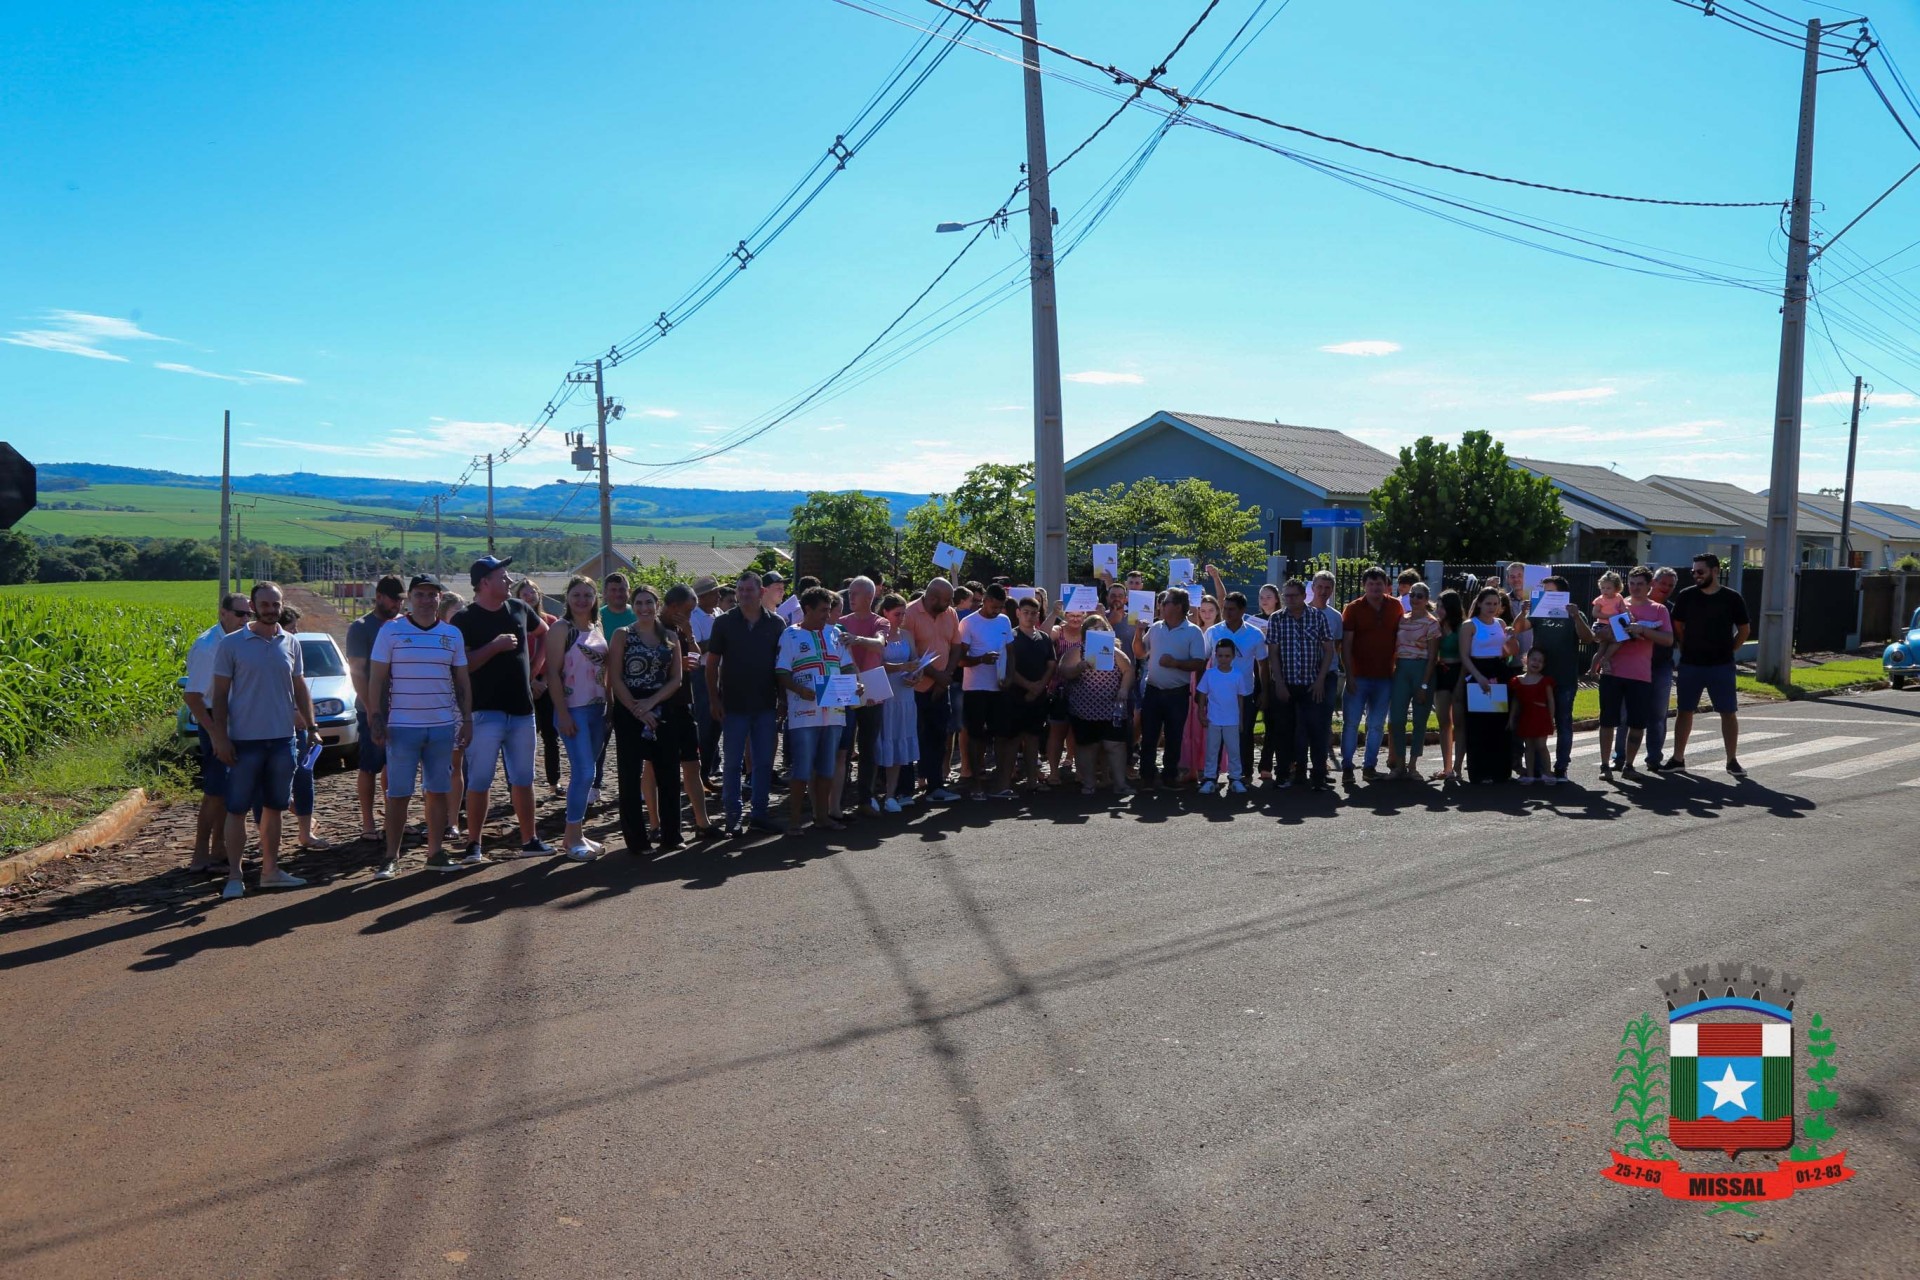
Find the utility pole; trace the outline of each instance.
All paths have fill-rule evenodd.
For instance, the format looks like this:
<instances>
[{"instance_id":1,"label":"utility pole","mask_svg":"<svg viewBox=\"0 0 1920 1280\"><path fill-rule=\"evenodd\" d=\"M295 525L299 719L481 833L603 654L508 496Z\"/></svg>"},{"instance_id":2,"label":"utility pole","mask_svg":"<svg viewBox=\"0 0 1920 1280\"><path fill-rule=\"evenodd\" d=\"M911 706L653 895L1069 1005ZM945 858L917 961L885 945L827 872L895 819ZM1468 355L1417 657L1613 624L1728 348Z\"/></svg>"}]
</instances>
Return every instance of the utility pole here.
<instances>
[{"instance_id":1,"label":"utility pole","mask_svg":"<svg viewBox=\"0 0 1920 1280\"><path fill-rule=\"evenodd\" d=\"M1810 214L1815 114L1821 23L1813 18L1807 28L1791 210L1771 466L1757 672L1759 679L1783 687L1791 683L1797 564L1797 507L1799 486L1806 324L1810 252Z\"/></svg>"},{"instance_id":2,"label":"utility pole","mask_svg":"<svg viewBox=\"0 0 1920 1280\"><path fill-rule=\"evenodd\" d=\"M1841 562L1839 568L1851 568L1850 525L1854 488L1855 462L1863 386L1862 376L1856 375L1853 398L1842 517L1839 543Z\"/></svg>"},{"instance_id":3,"label":"utility pole","mask_svg":"<svg viewBox=\"0 0 1920 1280\"><path fill-rule=\"evenodd\" d=\"M1026 127L1033 359L1035 527L1034 584L1053 593L1068 581L1061 382L1053 233L1035 0L1021 0Z\"/></svg>"},{"instance_id":4,"label":"utility pole","mask_svg":"<svg viewBox=\"0 0 1920 1280\"><path fill-rule=\"evenodd\" d=\"M490 556L495 552L494 499L494 485L493 472L494 456L490 453L486 456L487 472L487 506L486 510L487 528L487 549Z\"/></svg>"},{"instance_id":5,"label":"utility pole","mask_svg":"<svg viewBox=\"0 0 1920 1280\"><path fill-rule=\"evenodd\" d=\"M580 384L592 383L595 392L597 427L597 457L599 476L601 555L601 578L613 570L612 521L607 429L608 407L604 386L604 358L594 360L591 375L583 369L567 374L568 382Z\"/></svg>"},{"instance_id":6,"label":"utility pole","mask_svg":"<svg viewBox=\"0 0 1920 1280\"><path fill-rule=\"evenodd\" d=\"M223 599L231 589L231 497L230 474L231 413L229 409L223 415L223 451L221 493L220 558L220 591Z\"/></svg>"},{"instance_id":7,"label":"utility pole","mask_svg":"<svg viewBox=\"0 0 1920 1280\"><path fill-rule=\"evenodd\" d=\"M443 569L441 547L441 495L435 495L433 499L434 511L434 552L433 571L436 576L440 575Z\"/></svg>"},{"instance_id":8,"label":"utility pole","mask_svg":"<svg viewBox=\"0 0 1920 1280\"><path fill-rule=\"evenodd\" d=\"M234 544L243 548L244 542L241 530L242 511L234 508L233 512ZM235 566L236 580L230 589L237 590L237 575L241 572L241 567L237 562Z\"/></svg>"}]
</instances>

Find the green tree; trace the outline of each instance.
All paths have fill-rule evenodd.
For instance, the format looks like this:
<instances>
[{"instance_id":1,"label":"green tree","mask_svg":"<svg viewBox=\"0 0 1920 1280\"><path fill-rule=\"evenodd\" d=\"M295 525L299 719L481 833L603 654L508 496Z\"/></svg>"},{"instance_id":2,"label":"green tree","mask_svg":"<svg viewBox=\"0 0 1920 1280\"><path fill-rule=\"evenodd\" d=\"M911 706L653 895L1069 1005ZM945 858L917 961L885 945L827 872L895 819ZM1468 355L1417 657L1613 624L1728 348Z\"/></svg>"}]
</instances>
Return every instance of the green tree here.
<instances>
[{"instance_id":1,"label":"green tree","mask_svg":"<svg viewBox=\"0 0 1920 1280\"><path fill-rule=\"evenodd\" d=\"M1169 558L1190 557L1197 567L1212 562L1228 577L1257 573L1264 561L1264 546L1254 538L1259 522L1253 511L1242 506L1238 495L1191 476L1170 484L1149 476L1133 483L1067 495L1069 572L1079 579L1092 574L1091 545L1097 542L1119 543L1122 573L1137 569L1154 582L1164 581Z\"/></svg>"},{"instance_id":2,"label":"green tree","mask_svg":"<svg viewBox=\"0 0 1920 1280\"><path fill-rule=\"evenodd\" d=\"M40 549L31 538L16 530L0 531L0 585L31 583L36 581L40 563Z\"/></svg>"},{"instance_id":3,"label":"green tree","mask_svg":"<svg viewBox=\"0 0 1920 1280\"><path fill-rule=\"evenodd\" d=\"M178 539L155 539L140 549L130 570L129 577L137 580L160 581L185 581L211 579L218 575L218 555L215 547L196 539L182 538Z\"/></svg>"},{"instance_id":4,"label":"green tree","mask_svg":"<svg viewBox=\"0 0 1920 1280\"><path fill-rule=\"evenodd\" d=\"M1400 464L1369 497L1374 513L1366 527L1373 555L1383 560L1412 563L1432 558L1452 563L1489 564L1505 560L1545 561L1565 548L1570 525L1551 481L1511 465L1502 446L1486 431L1466 432L1457 450L1426 436L1400 452Z\"/></svg>"},{"instance_id":5,"label":"green tree","mask_svg":"<svg viewBox=\"0 0 1920 1280\"><path fill-rule=\"evenodd\" d=\"M763 574L777 569L785 576L791 560L774 547L764 547L755 556L747 567L756 573Z\"/></svg>"},{"instance_id":6,"label":"green tree","mask_svg":"<svg viewBox=\"0 0 1920 1280\"><path fill-rule=\"evenodd\" d=\"M894 537L888 500L856 491L841 492L813 491L789 516L788 531L797 552L801 544L811 544L819 558L817 575L824 582L835 586L844 579L889 567L894 557Z\"/></svg>"},{"instance_id":7,"label":"green tree","mask_svg":"<svg viewBox=\"0 0 1920 1280\"><path fill-rule=\"evenodd\" d=\"M907 512L903 538L902 569L918 581L933 574L932 556L938 542L945 541L968 552L960 576L981 581L1001 574L1024 580L1032 573L1035 533L1031 464L988 463L971 468L951 494L932 494L927 502ZM1059 584L1038 584L1055 590Z\"/></svg>"}]
</instances>

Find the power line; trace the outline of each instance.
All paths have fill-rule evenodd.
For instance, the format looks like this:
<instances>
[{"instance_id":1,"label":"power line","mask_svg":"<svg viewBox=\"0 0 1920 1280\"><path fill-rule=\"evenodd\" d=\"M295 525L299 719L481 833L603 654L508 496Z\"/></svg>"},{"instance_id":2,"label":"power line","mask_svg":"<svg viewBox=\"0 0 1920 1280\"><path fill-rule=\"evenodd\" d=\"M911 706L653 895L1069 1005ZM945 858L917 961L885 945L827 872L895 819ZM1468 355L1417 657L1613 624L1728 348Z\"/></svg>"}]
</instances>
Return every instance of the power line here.
<instances>
[{"instance_id":1,"label":"power line","mask_svg":"<svg viewBox=\"0 0 1920 1280\"><path fill-rule=\"evenodd\" d=\"M1117 82L1160 93L1184 107L1197 106L1317 140L1399 161L1484 180L1557 193L1628 203L1701 208L1779 207L1782 201L1710 201L1680 200L1608 193L1505 176L1406 154L1305 128L1175 90L1134 76L1110 64L1104 64L1041 40L1033 41L1041 48L1112 77ZM1025 37L1006 25L941 0L925 0L929 4L1023 41Z\"/></svg>"}]
</instances>

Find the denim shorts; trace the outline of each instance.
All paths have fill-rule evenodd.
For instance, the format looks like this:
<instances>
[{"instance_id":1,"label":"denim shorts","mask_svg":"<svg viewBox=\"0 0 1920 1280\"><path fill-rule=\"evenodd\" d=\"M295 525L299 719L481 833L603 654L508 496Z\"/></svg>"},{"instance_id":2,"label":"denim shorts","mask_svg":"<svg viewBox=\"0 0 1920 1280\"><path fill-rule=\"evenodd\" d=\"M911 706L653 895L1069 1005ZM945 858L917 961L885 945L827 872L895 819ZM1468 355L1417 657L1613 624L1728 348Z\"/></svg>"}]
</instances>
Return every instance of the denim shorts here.
<instances>
[{"instance_id":1,"label":"denim shorts","mask_svg":"<svg viewBox=\"0 0 1920 1280\"><path fill-rule=\"evenodd\" d=\"M291 807L294 776L297 767L295 738L234 740L235 762L227 767L225 801L228 814L246 814L252 810L257 799L265 809L283 811Z\"/></svg>"},{"instance_id":2,"label":"denim shorts","mask_svg":"<svg viewBox=\"0 0 1920 1280\"><path fill-rule=\"evenodd\" d=\"M836 775L838 747L841 731L840 724L814 727L787 728L787 764L789 781L800 782L816 779L831 779Z\"/></svg>"},{"instance_id":3,"label":"denim shorts","mask_svg":"<svg viewBox=\"0 0 1920 1280\"><path fill-rule=\"evenodd\" d=\"M386 768L386 748L373 740L364 706L356 709L356 720L358 747L357 771L362 773L377 774Z\"/></svg>"},{"instance_id":4,"label":"denim shorts","mask_svg":"<svg viewBox=\"0 0 1920 1280\"><path fill-rule=\"evenodd\" d=\"M1722 715L1732 714L1737 710L1738 698L1735 667L1731 663L1712 666L1683 663L1676 665L1674 679L1677 695L1677 710L1684 715L1697 712L1702 692L1707 693L1713 711Z\"/></svg>"},{"instance_id":5,"label":"denim shorts","mask_svg":"<svg viewBox=\"0 0 1920 1280\"><path fill-rule=\"evenodd\" d=\"M225 797L227 788L228 766L220 760L214 750L210 734L206 729L197 727L198 745L198 771L196 780L198 788L203 795Z\"/></svg>"},{"instance_id":6,"label":"denim shorts","mask_svg":"<svg viewBox=\"0 0 1920 1280\"><path fill-rule=\"evenodd\" d=\"M483 792L489 789L494 776L496 758L504 758L507 782L510 787L530 787L534 784L537 734L534 716L494 711L474 711L472 739L465 752L465 785L468 792Z\"/></svg>"},{"instance_id":7,"label":"denim shorts","mask_svg":"<svg viewBox=\"0 0 1920 1280\"><path fill-rule=\"evenodd\" d=\"M449 724L436 726L390 726L385 750L387 770L387 795L391 798L406 798L413 796L416 773L421 773L423 790L430 794L445 795L452 787L452 763L456 726Z\"/></svg>"}]
</instances>

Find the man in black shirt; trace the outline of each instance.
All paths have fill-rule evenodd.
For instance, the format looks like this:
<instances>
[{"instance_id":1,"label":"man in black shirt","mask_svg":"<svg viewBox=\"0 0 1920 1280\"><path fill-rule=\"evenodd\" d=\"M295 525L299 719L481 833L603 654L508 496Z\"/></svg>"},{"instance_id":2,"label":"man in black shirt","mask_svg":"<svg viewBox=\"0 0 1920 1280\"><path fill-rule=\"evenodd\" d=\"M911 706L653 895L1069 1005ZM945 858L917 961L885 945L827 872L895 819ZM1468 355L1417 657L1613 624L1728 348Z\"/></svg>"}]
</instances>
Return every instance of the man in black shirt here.
<instances>
[{"instance_id":1,"label":"man in black shirt","mask_svg":"<svg viewBox=\"0 0 1920 1280\"><path fill-rule=\"evenodd\" d=\"M1694 585L1677 593L1670 606L1678 654L1675 672L1677 723L1673 753L1665 765L1668 770L1685 769L1685 751L1702 691L1708 693L1712 709L1721 717L1727 772L1737 777L1746 776L1737 759L1738 727L1734 656L1751 634L1749 612L1740 594L1720 584L1720 561L1716 555L1703 554L1693 559Z\"/></svg>"},{"instance_id":2,"label":"man in black shirt","mask_svg":"<svg viewBox=\"0 0 1920 1280\"><path fill-rule=\"evenodd\" d=\"M741 787L743 755L751 742L751 826L761 830L777 830L767 813L776 743L776 702L778 690L775 673L779 644L787 625L762 606L762 585L760 575L748 570L737 579L737 607L717 617L705 648L705 670L709 707L719 709L723 740L723 800L728 835L743 833Z\"/></svg>"},{"instance_id":3,"label":"man in black shirt","mask_svg":"<svg viewBox=\"0 0 1920 1280\"><path fill-rule=\"evenodd\" d=\"M350 677L356 693L357 761L357 790L362 822L361 839L367 841L379 840L380 832L375 823L374 807L377 778L385 769L385 747L374 741L370 726L370 660L374 641L380 629L402 612L404 605L404 586L399 576L387 574L376 582L372 610L348 626L345 647Z\"/></svg>"},{"instance_id":4,"label":"man in black shirt","mask_svg":"<svg viewBox=\"0 0 1920 1280\"><path fill-rule=\"evenodd\" d=\"M473 699L473 735L464 760L469 858L482 853L489 791L497 758L503 760L522 843L521 856L538 856L556 851L536 835L534 794L536 738L529 656L531 646L542 642L548 628L541 615L510 595L508 568L513 560L487 556L473 562L470 572L474 600L450 620L465 640Z\"/></svg>"}]
</instances>

